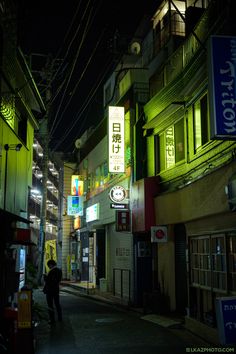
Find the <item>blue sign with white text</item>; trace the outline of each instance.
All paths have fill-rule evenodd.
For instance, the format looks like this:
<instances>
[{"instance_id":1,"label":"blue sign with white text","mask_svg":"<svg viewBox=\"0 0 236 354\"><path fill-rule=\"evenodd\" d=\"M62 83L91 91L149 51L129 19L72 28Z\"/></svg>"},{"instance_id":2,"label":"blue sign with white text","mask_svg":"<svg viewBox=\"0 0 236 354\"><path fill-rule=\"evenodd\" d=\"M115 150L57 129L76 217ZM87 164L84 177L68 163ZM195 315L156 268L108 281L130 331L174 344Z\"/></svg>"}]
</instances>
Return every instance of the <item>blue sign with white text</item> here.
<instances>
[{"instance_id":1,"label":"blue sign with white text","mask_svg":"<svg viewBox=\"0 0 236 354\"><path fill-rule=\"evenodd\" d=\"M209 96L210 108L211 130L211 138L216 138L230 140L236 139L236 85L235 81L236 71L236 37L226 36L210 36L209 49L210 54L208 62L209 70Z\"/></svg>"},{"instance_id":2,"label":"blue sign with white text","mask_svg":"<svg viewBox=\"0 0 236 354\"><path fill-rule=\"evenodd\" d=\"M216 315L219 334L220 339L220 343L223 345L228 344L235 344L236 342L236 297L226 297L222 298L217 298L216 301Z\"/></svg>"}]
</instances>

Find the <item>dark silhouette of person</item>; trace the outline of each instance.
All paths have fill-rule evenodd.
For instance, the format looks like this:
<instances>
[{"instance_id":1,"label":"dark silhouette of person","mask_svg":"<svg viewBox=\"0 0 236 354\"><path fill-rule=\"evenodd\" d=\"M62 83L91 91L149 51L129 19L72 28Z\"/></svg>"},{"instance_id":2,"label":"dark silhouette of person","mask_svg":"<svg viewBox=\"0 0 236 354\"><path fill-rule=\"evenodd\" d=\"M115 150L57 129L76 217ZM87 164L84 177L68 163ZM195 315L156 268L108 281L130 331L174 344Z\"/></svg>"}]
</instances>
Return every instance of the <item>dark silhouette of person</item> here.
<instances>
[{"instance_id":1,"label":"dark silhouette of person","mask_svg":"<svg viewBox=\"0 0 236 354\"><path fill-rule=\"evenodd\" d=\"M62 311L60 303L59 292L59 288L60 282L62 278L62 273L61 269L58 268L56 262L52 259L47 262L49 269L48 275L44 275L45 286L44 284L43 292L46 294L46 299L48 307L49 319L49 324L53 324L55 323L55 319L54 306L55 305L57 311L58 321L62 321Z\"/></svg>"}]
</instances>

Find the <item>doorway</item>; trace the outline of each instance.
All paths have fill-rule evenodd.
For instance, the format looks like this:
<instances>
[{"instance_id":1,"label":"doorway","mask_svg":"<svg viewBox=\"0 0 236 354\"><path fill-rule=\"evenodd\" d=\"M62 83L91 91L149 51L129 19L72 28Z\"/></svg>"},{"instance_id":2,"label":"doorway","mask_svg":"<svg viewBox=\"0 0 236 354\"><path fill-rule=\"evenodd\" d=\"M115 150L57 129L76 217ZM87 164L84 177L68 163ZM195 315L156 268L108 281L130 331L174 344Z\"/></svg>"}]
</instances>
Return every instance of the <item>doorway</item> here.
<instances>
[{"instance_id":1,"label":"doorway","mask_svg":"<svg viewBox=\"0 0 236 354\"><path fill-rule=\"evenodd\" d=\"M174 226L175 242L175 281L176 303L176 310L178 314L184 315L186 311L188 297L187 299L187 275L186 244L186 230L184 224L178 224Z\"/></svg>"}]
</instances>

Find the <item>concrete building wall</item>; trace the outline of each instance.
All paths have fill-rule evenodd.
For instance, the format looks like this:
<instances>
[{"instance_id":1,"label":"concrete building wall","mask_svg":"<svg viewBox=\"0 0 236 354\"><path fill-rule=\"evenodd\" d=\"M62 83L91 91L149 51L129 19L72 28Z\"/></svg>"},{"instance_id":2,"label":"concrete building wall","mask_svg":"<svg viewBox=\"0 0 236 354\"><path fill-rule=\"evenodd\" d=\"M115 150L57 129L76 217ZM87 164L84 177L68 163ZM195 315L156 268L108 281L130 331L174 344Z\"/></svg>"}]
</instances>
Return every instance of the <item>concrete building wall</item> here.
<instances>
[{"instance_id":1,"label":"concrete building wall","mask_svg":"<svg viewBox=\"0 0 236 354\"><path fill-rule=\"evenodd\" d=\"M70 163L65 163L64 166L64 185L63 196L64 202L63 221L62 228L63 226L62 239L62 266L63 278L65 279L69 279L70 275L70 260L68 256L69 256L70 252L70 234L72 230L73 232L73 219L72 217L67 215L67 196L71 194L71 175L72 175L74 171L75 165Z\"/></svg>"},{"instance_id":2,"label":"concrete building wall","mask_svg":"<svg viewBox=\"0 0 236 354\"><path fill-rule=\"evenodd\" d=\"M235 172L235 162L225 167L223 167L214 172L175 192L163 194L155 198L155 206L157 221L161 224L173 224L183 222L187 222L194 219L199 219L205 217L222 213L227 213L229 210L227 198L225 191L225 187L228 183L229 178Z\"/></svg>"}]
</instances>

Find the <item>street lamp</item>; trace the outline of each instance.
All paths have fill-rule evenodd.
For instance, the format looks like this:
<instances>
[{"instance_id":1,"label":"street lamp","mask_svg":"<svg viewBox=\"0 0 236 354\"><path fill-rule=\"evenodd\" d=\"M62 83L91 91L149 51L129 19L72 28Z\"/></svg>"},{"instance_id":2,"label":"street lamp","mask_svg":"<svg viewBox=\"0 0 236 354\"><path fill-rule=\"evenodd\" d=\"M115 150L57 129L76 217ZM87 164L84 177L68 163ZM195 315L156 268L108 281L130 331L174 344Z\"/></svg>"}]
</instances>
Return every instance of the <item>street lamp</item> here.
<instances>
[{"instance_id":1,"label":"street lamp","mask_svg":"<svg viewBox=\"0 0 236 354\"><path fill-rule=\"evenodd\" d=\"M8 151L11 150L20 151L22 144L18 143L20 144L6 144L5 143L4 148L6 152L5 165L5 170L4 187L4 210L6 210L6 200L7 182L7 175L8 169L7 171L8 161Z\"/></svg>"}]
</instances>

